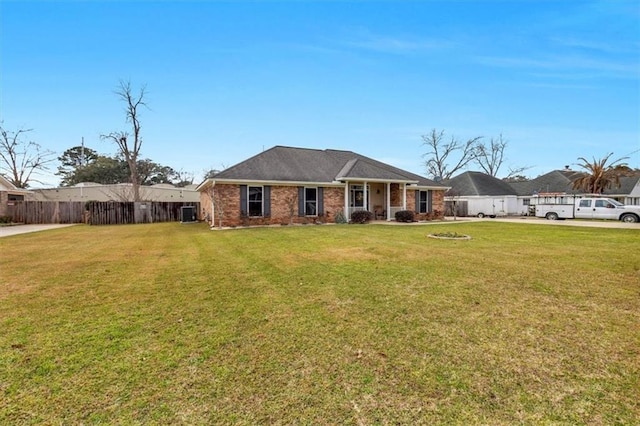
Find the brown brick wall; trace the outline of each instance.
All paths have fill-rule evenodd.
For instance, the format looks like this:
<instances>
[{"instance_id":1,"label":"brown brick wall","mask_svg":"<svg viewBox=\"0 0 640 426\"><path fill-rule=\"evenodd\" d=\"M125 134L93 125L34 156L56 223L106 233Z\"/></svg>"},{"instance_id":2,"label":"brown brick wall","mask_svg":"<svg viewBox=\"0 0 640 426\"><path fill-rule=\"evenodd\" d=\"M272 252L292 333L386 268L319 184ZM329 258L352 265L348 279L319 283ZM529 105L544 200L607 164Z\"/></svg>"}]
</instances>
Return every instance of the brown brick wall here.
<instances>
[{"instance_id":1,"label":"brown brick wall","mask_svg":"<svg viewBox=\"0 0 640 426\"><path fill-rule=\"evenodd\" d=\"M324 215L320 217L298 217L298 186L271 186L271 217L254 218L242 217L240 213L240 185L218 185L201 192L200 197L201 210L199 218L215 226L220 226L220 214L222 214L222 227L258 225L314 223L318 221L330 223L335 222L335 215L340 211L344 211L344 188L334 187L324 187L323 192ZM444 191L433 191L432 204L432 214L415 215L417 220L425 220L443 217L444 207ZM402 197L399 184L391 184L391 205L401 205ZM407 192L407 210L415 211L415 191L411 190ZM215 223L212 223L211 202L212 194L216 202L215 213L216 211Z\"/></svg>"},{"instance_id":2,"label":"brown brick wall","mask_svg":"<svg viewBox=\"0 0 640 426\"><path fill-rule=\"evenodd\" d=\"M390 202L391 206L402 206L402 192L400 188L400 185L396 183L392 183L391 185L390 183Z\"/></svg>"},{"instance_id":3,"label":"brown brick wall","mask_svg":"<svg viewBox=\"0 0 640 426\"><path fill-rule=\"evenodd\" d=\"M417 191L408 191L407 196L407 209L415 212L416 220L425 220L442 219L444 216L444 191L432 191L432 205L430 213L416 213L415 210L415 199Z\"/></svg>"},{"instance_id":4,"label":"brown brick wall","mask_svg":"<svg viewBox=\"0 0 640 426\"><path fill-rule=\"evenodd\" d=\"M200 197L200 201L202 212L201 220L204 220L215 226L219 226L220 222L220 216L222 216L222 226L237 226L241 224L240 217L240 189L239 185L216 185L215 187L211 187L201 192ZM215 222L213 222L211 198L213 197L215 206Z\"/></svg>"},{"instance_id":5,"label":"brown brick wall","mask_svg":"<svg viewBox=\"0 0 640 426\"><path fill-rule=\"evenodd\" d=\"M240 211L240 185L222 185L218 184L214 187L201 192L200 201L202 210L200 218L215 226L220 226L220 214L222 214L222 227L260 225L314 223L318 221L323 222L334 222L337 211L343 210L344 200L344 192L343 188L327 187L323 188L324 215L320 217L298 217L298 186L271 186L271 216L258 218L250 217L242 217ZM212 223L211 202L212 195L215 201L215 223Z\"/></svg>"}]
</instances>

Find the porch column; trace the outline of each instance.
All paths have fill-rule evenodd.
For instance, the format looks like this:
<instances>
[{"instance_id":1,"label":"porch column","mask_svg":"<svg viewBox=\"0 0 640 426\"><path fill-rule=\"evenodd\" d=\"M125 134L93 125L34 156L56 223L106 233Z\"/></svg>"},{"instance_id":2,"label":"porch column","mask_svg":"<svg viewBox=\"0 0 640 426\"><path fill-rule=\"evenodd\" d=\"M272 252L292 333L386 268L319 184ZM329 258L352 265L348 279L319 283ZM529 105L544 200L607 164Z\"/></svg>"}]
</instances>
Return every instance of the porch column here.
<instances>
[{"instance_id":1,"label":"porch column","mask_svg":"<svg viewBox=\"0 0 640 426\"><path fill-rule=\"evenodd\" d=\"M407 209L406 204L406 186L408 185L404 184L403 185L403 210L405 210Z\"/></svg>"},{"instance_id":2,"label":"porch column","mask_svg":"<svg viewBox=\"0 0 640 426\"><path fill-rule=\"evenodd\" d=\"M349 197L349 182L347 181L345 182L344 201L344 215L346 220L349 221L350 217L349 206L349 201L348 203Z\"/></svg>"},{"instance_id":3,"label":"porch column","mask_svg":"<svg viewBox=\"0 0 640 426\"><path fill-rule=\"evenodd\" d=\"M364 199L363 206L364 210L370 211L369 204L370 200L368 198L367 183L368 182L364 181L364 185L363 192Z\"/></svg>"},{"instance_id":4,"label":"porch column","mask_svg":"<svg viewBox=\"0 0 640 426\"><path fill-rule=\"evenodd\" d=\"M386 210L386 218L385 218L388 222L390 219L391 206L390 187L390 183L386 183Z\"/></svg>"}]
</instances>

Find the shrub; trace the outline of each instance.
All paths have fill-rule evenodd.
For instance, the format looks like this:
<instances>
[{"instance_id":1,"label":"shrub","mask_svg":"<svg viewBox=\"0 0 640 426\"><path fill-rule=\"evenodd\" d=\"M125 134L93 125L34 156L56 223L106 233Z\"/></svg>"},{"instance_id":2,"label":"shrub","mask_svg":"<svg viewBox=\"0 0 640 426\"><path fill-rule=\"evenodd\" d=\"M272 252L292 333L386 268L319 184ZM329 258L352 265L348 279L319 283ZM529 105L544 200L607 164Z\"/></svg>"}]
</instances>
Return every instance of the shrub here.
<instances>
[{"instance_id":1,"label":"shrub","mask_svg":"<svg viewBox=\"0 0 640 426\"><path fill-rule=\"evenodd\" d=\"M366 210L360 210L353 212L351 216L351 223L362 224L366 223L373 219L373 214L370 212Z\"/></svg>"},{"instance_id":2,"label":"shrub","mask_svg":"<svg viewBox=\"0 0 640 426\"><path fill-rule=\"evenodd\" d=\"M12 217L10 216L0 216L0 223L7 224L13 223L12 222Z\"/></svg>"},{"instance_id":3,"label":"shrub","mask_svg":"<svg viewBox=\"0 0 640 426\"><path fill-rule=\"evenodd\" d=\"M414 220L414 212L412 211L407 210L403 210L395 213L395 218L397 222L413 222Z\"/></svg>"},{"instance_id":4,"label":"shrub","mask_svg":"<svg viewBox=\"0 0 640 426\"><path fill-rule=\"evenodd\" d=\"M335 215L334 220L335 223L340 224L344 224L348 222L342 210L338 210Z\"/></svg>"}]
</instances>

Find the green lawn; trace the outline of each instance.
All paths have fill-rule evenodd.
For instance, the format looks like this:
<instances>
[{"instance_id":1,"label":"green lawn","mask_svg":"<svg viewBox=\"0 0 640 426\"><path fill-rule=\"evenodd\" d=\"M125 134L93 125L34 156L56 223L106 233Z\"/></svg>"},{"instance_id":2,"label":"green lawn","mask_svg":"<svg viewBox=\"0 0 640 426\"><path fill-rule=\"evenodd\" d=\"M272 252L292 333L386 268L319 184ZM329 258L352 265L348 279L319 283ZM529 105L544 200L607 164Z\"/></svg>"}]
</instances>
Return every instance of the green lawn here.
<instances>
[{"instance_id":1,"label":"green lawn","mask_svg":"<svg viewBox=\"0 0 640 426\"><path fill-rule=\"evenodd\" d=\"M480 222L415 226L356 225L287 227L209 231L205 225L160 224L94 227L82 226L0 239L0 424L216 424L559 424L638 424L640 413L640 229L608 229ZM448 231L473 235L469 242L426 239L427 233Z\"/></svg>"}]
</instances>

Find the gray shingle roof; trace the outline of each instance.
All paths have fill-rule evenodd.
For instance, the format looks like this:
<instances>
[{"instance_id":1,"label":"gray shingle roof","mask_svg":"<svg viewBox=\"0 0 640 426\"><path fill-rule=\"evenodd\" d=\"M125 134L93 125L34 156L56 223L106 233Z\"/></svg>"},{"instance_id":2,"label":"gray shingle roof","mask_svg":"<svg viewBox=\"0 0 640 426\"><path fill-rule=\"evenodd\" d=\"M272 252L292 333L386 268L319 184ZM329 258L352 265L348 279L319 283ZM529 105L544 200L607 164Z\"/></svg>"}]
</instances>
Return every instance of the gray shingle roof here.
<instances>
[{"instance_id":1,"label":"gray shingle roof","mask_svg":"<svg viewBox=\"0 0 640 426\"><path fill-rule=\"evenodd\" d=\"M568 170L555 170L531 180L522 182L509 183L519 196L530 196L541 192L550 193L560 193L575 194L583 192L572 188L572 182L584 173Z\"/></svg>"},{"instance_id":2,"label":"gray shingle roof","mask_svg":"<svg viewBox=\"0 0 640 426\"><path fill-rule=\"evenodd\" d=\"M472 171L468 171L454 177L445 183L451 188L446 195L453 194L463 196L494 196L517 195L515 190L509 184L502 180L481 172Z\"/></svg>"},{"instance_id":3,"label":"gray shingle roof","mask_svg":"<svg viewBox=\"0 0 640 426\"><path fill-rule=\"evenodd\" d=\"M620 177L620 182L621 186L617 187L615 186L609 189L605 189L602 194L611 195L627 195L631 193L640 180L640 176L632 176L630 177Z\"/></svg>"},{"instance_id":4,"label":"gray shingle roof","mask_svg":"<svg viewBox=\"0 0 640 426\"><path fill-rule=\"evenodd\" d=\"M275 146L227 169L215 175L212 179L236 180L310 182L332 182L342 179L354 178L378 180L416 182L422 186L444 186L426 178L350 151L334 150L324 150L279 146Z\"/></svg>"}]
</instances>

